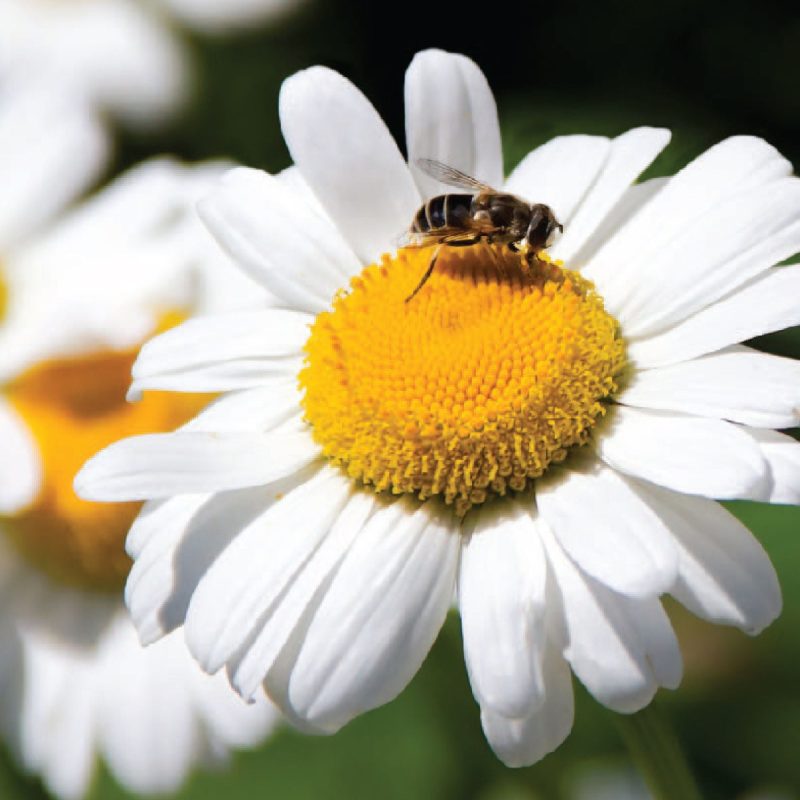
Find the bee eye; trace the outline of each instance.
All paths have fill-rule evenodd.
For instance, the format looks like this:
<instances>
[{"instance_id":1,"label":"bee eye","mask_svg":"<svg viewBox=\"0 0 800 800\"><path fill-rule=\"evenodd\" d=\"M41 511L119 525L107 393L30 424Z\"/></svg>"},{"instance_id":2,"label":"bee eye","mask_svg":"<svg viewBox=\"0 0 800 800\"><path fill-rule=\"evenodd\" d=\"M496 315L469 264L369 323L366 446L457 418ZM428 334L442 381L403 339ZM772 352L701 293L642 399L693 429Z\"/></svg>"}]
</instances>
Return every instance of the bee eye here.
<instances>
[{"instance_id":1,"label":"bee eye","mask_svg":"<svg viewBox=\"0 0 800 800\"><path fill-rule=\"evenodd\" d=\"M551 209L542 203L531 206L531 216L526 238L529 245L535 249L541 249L550 247L556 239L556 234L563 229Z\"/></svg>"},{"instance_id":2,"label":"bee eye","mask_svg":"<svg viewBox=\"0 0 800 800\"><path fill-rule=\"evenodd\" d=\"M563 225L559 224L554 221L550 221L548 228L546 239L546 247L549 247L553 245L563 231Z\"/></svg>"},{"instance_id":3,"label":"bee eye","mask_svg":"<svg viewBox=\"0 0 800 800\"><path fill-rule=\"evenodd\" d=\"M549 246L554 225L554 221L551 214L546 213L546 209L541 206L534 206L527 234L528 243L535 249L545 248Z\"/></svg>"}]
</instances>

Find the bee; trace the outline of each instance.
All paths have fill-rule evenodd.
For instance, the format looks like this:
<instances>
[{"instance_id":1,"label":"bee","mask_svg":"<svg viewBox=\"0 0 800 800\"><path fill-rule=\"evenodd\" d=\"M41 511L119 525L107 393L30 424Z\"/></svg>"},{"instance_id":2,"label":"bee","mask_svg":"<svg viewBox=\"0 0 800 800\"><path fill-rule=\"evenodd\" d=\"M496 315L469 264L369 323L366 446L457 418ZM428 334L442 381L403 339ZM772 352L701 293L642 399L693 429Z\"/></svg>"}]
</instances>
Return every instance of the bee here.
<instances>
[{"instance_id":1,"label":"bee","mask_svg":"<svg viewBox=\"0 0 800 800\"><path fill-rule=\"evenodd\" d=\"M522 252L529 266L538 252L550 246L556 231L564 230L550 207L542 203L531 204L514 195L501 192L454 168L433 159L419 159L414 163L428 175L447 185L469 190L469 193L448 193L430 198L416 213L409 229L401 241L401 246L414 247L437 245L426 271L412 293L406 299L407 303L422 289L432 273L443 246L454 247L471 246L482 242L504 244L513 252Z\"/></svg>"}]
</instances>

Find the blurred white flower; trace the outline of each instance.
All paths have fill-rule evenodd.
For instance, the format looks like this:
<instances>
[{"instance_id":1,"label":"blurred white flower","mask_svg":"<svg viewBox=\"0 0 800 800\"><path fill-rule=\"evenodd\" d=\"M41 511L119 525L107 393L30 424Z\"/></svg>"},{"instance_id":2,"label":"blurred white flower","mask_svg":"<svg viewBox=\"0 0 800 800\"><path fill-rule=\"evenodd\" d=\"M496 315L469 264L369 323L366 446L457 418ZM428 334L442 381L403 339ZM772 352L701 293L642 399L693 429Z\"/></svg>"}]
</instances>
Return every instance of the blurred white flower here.
<instances>
[{"instance_id":1,"label":"blurred white flower","mask_svg":"<svg viewBox=\"0 0 800 800\"><path fill-rule=\"evenodd\" d=\"M800 323L800 266L773 266L800 250L800 183L787 160L758 137L734 137L716 145L671 178L634 183L670 140L668 131L641 127L614 138L581 135L558 137L529 154L505 179L495 101L481 71L464 57L431 50L415 56L406 76L406 134L410 168L375 109L351 83L331 70L313 67L286 80L279 105L283 132L296 166L278 179L255 170L235 169L200 207L208 227L243 268L281 299L284 308L189 321L145 345L134 368L133 394L154 389L226 393L181 431L117 442L90 461L75 481L84 495L114 501L149 498L127 541L135 560L126 596L140 634L150 642L183 625L188 645L206 671L224 670L245 698L263 687L297 727L327 734L398 695L420 667L457 594L467 667L488 742L508 765L530 764L558 746L573 724L572 672L608 708L627 714L647 706L660 686L675 688L683 675L680 648L660 599L667 592L703 618L757 633L778 616L782 601L774 569L759 542L716 499L746 498L778 503L800 503L800 443L772 429L796 426L800 412L800 364L738 345L750 337ZM431 248L392 250L392 243L427 199L448 189L415 168L418 158L434 158L555 211L565 230L548 257L524 270L518 256L499 246L445 247L424 291L405 302L431 261ZM424 219L435 226L443 204L430 205Z\"/></svg>"},{"instance_id":2,"label":"blurred white flower","mask_svg":"<svg viewBox=\"0 0 800 800\"><path fill-rule=\"evenodd\" d=\"M64 85L49 82L20 80L0 83L0 173L3 179L0 195L0 265L29 236L60 211L95 180L105 165L109 150L108 137L102 125L89 108Z\"/></svg>"},{"instance_id":3,"label":"blurred white flower","mask_svg":"<svg viewBox=\"0 0 800 800\"><path fill-rule=\"evenodd\" d=\"M218 33L243 30L262 23L276 20L285 13L303 4L306 0L157 0L162 4L178 19L189 27L209 33Z\"/></svg>"},{"instance_id":4,"label":"blurred white flower","mask_svg":"<svg viewBox=\"0 0 800 800\"><path fill-rule=\"evenodd\" d=\"M648 790L641 778L631 767L627 768L612 764L595 764L580 767L568 779L570 800L653 800L652 794Z\"/></svg>"},{"instance_id":5,"label":"blurred white flower","mask_svg":"<svg viewBox=\"0 0 800 800\"><path fill-rule=\"evenodd\" d=\"M171 14L188 25L211 32L254 25L297 5L298 0L142 0L0 0L0 75L35 73L62 83L69 82L89 100L131 125L142 128L154 127L179 111L187 99L191 89L190 61L186 46L170 20Z\"/></svg>"},{"instance_id":6,"label":"blurred white flower","mask_svg":"<svg viewBox=\"0 0 800 800\"><path fill-rule=\"evenodd\" d=\"M194 197L219 173L219 167L188 168L166 160L150 162L129 172L43 230L32 232L32 223L68 196L64 178L75 189L95 171L102 141L91 119L78 120L75 104L69 114L26 108L27 117L3 106L0 115L0 174L19 202L9 204L7 191L0 212L3 252L0 267L3 301L0 313L0 722L3 734L25 769L39 775L58 797L79 798L87 792L98 755L102 756L117 779L134 792L164 792L176 789L193 765L223 760L230 748L255 744L270 731L278 715L263 696L247 706L220 676L211 679L198 668L178 635L143 650L122 601L121 591L129 566L123 539L137 506L98 506L78 500L71 488L73 473L101 440L111 441L126 432L170 429L204 405L204 397L176 403L164 394L147 398L139 411L124 401L129 372L138 345L157 328L196 312L264 304L265 292L232 269L193 215ZM15 242L14 230L31 234Z\"/></svg>"}]
</instances>

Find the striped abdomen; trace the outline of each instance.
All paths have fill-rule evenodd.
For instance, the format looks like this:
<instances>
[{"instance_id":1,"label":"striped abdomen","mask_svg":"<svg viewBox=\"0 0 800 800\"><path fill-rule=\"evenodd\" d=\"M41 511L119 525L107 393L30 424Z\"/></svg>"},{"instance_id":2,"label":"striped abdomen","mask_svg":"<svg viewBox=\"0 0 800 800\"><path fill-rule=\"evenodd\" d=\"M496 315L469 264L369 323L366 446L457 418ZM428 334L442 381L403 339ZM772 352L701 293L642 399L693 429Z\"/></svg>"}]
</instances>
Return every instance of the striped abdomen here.
<instances>
[{"instance_id":1,"label":"striped abdomen","mask_svg":"<svg viewBox=\"0 0 800 800\"><path fill-rule=\"evenodd\" d=\"M468 228L471 215L471 206L474 198L474 194L449 193L432 197L417 211L412 224L412 231L416 233L425 233L444 228L454 228L461 229Z\"/></svg>"}]
</instances>

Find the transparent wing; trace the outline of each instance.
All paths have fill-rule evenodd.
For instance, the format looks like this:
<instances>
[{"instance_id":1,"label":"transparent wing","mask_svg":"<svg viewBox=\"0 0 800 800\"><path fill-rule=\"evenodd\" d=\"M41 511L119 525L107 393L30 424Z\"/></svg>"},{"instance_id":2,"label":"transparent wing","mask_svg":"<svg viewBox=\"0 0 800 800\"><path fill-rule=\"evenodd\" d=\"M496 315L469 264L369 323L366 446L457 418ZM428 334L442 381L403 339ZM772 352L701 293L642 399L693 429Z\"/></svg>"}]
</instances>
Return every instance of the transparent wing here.
<instances>
[{"instance_id":1,"label":"transparent wing","mask_svg":"<svg viewBox=\"0 0 800 800\"><path fill-rule=\"evenodd\" d=\"M426 233L411 231L406 231L395 238L393 243L396 248L418 248L427 247L438 244L446 244L454 242L475 240L481 233L476 230L466 230L458 228L439 228L436 232Z\"/></svg>"},{"instance_id":2,"label":"transparent wing","mask_svg":"<svg viewBox=\"0 0 800 800\"><path fill-rule=\"evenodd\" d=\"M420 158L414 162L420 169L431 177L445 184L456 187L469 189L473 191L495 191L492 187L456 169L436 160L424 158Z\"/></svg>"},{"instance_id":3,"label":"transparent wing","mask_svg":"<svg viewBox=\"0 0 800 800\"><path fill-rule=\"evenodd\" d=\"M431 237L415 231L407 230L393 238L393 244L396 248L411 247L423 247L431 243Z\"/></svg>"}]
</instances>

